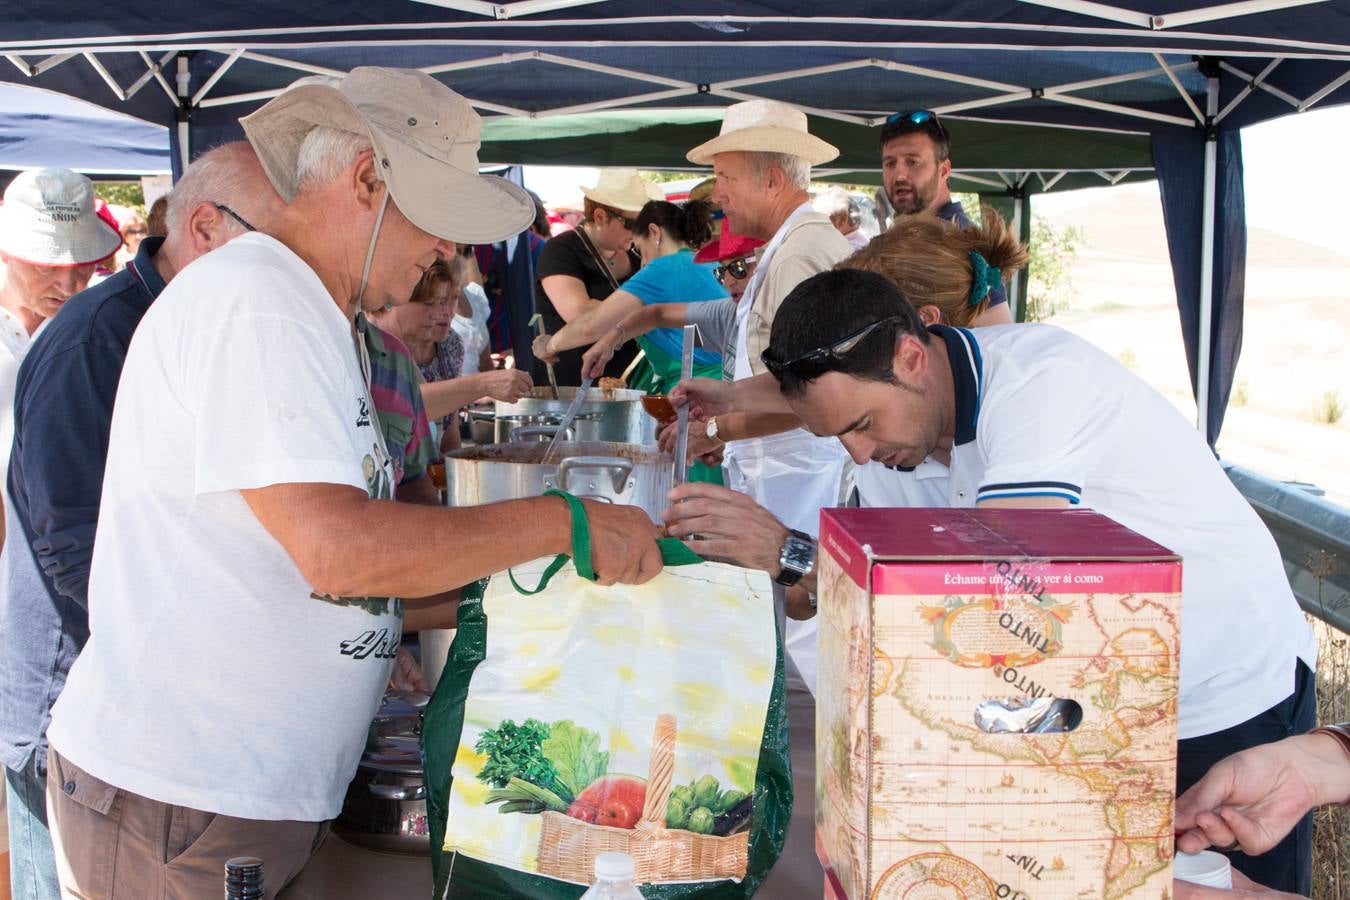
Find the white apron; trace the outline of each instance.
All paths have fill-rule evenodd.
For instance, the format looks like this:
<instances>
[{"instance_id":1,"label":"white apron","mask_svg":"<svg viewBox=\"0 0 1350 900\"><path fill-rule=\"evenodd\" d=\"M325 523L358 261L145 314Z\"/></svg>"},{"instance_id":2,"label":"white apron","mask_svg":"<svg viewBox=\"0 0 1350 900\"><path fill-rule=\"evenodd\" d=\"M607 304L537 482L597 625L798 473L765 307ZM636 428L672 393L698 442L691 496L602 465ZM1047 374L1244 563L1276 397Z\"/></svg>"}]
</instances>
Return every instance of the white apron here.
<instances>
[{"instance_id":1,"label":"white apron","mask_svg":"<svg viewBox=\"0 0 1350 900\"><path fill-rule=\"evenodd\" d=\"M846 454L838 439L817 437L801 428L780 435L727 442L724 457L728 487L751 497L790 528L818 536L820 509L839 505ZM785 234L799 217L813 211L808 203L798 208L765 247L752 279L737 307L735 381L752 377L747 348L747 324L757 288ZM785 649L814 696L816 664L816 622L814 618L806 621L785 620Z\"/></svg>"}]
</instances>

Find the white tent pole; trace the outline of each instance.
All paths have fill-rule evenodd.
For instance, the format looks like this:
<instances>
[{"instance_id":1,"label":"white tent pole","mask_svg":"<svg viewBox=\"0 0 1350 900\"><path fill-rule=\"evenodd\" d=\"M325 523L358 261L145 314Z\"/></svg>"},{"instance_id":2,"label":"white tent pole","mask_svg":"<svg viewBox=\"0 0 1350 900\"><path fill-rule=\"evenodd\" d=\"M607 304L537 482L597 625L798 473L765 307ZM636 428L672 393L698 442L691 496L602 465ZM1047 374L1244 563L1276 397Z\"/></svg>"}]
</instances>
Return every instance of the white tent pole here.
<instances>
[{"instance_id":1,"label":"white tent pole","mask_svg":"<svg viewBox=\"0 0 1350 900\"><path fill-rule=\"evenodd\" d=\"M1021 321L1023 312L1021 307L1020 288L1022 276L1022 269L1015 269L1010 282L1008 298L1014 321ZM1022 222L1024 211L1024 194L1023 190L1016 190L1013 196L1013 212L1011 226L1012 234L1020 241Z\"/></svg>"},{"instance_id":2,"label":"white tent pole","mask_svg":"<svg viewBox=\"0 0 1350 900\"><path fill-rule=\"evenodd\" d=\"M181 171L186 171L191 161L188 107L190 88L190 79L189 60L186 55L180 55L177 60L176 82L179 107L177 129Z\"/></svg>"},{"instance_id":3,"label":"white tent pole","mask_svg":"<svg viewBox=\"0 0 1350 900\"><path fill-rule=\"evenodd\" d=\"M1209 395L1212 343L1211 333L1213 310L1215 223L1217 153L1217 131L1212 125L1207 127L1205 139L1200 293L1197 364L1197 429L1208 439L1208 423L1210 418ZM1219 78L1212 74L1207 80L1207 114L1211 122L1218 110L1219 96Z\"/></svg>"}]
</instances>

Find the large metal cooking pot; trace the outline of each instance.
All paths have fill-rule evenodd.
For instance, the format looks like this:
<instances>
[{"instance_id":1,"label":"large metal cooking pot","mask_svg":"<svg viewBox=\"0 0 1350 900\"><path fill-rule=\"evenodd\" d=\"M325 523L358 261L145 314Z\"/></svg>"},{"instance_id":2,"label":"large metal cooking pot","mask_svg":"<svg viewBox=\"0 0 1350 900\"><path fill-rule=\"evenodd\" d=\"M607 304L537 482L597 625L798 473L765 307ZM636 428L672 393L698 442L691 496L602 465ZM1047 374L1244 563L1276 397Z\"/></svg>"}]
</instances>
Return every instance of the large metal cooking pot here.
<instances>
[{"instance_id":1,"label":"large metal cooking pot","mask_svg":"<svg viewBox=\"0 0 1350 900\"><path fill-rule=\"evenodd\" d=\"M578 412L574 427L577 440L612 442L655 446L657 430L656 421L644 412L641 403L643 392L635 390L593 388L589 391ZM514 403L495 402L497 443L509 441L510 429L526 423L510 417L544 417L544 421L535 421L527 424L558 424L578 390L574 387L558 388L558 398L554 398L550 386L534 387L529 395Z\"/></svg>"},{"instance_id":2,"label":"large metal cooking pot","mask_svg":"<svg viewBox=\"0 0 1350 900\"><path fill-rule=\"evenodd\" d=\"M562 441L555 446L553 462L542 464L546 443L508 443L456 450L445 455L448 506L468 506L541 495L546 489L557 488L587 499L639 506L655 520L669 504L667 495L673 484L673 460L653 447L607 442Z\"/></svg>"},{"instance_id":3,"label":"large metal cooking pot","mask_svg":"<svg viewBox=\"0 0 1350 900\"><path fill-rule=\"evenodd\" d=\"M390 693L372 723L366 747L334 828L352 843L378 850L423 854L431 853L430 834L426 806L427 789L420 751L422 711L429 699L427 694L409 693Z\"/></svg>"}]
</instances>

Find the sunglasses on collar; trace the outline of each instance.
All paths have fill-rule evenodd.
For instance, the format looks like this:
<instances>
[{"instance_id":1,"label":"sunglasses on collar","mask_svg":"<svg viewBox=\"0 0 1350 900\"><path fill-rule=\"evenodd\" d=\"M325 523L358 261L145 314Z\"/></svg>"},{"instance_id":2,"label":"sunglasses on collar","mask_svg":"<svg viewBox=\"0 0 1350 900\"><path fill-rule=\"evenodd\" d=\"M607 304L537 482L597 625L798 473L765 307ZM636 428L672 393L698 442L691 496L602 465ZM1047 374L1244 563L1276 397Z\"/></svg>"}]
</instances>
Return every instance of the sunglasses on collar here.
<instances>
[{"instance_id":1,"label":"sunglasses on collar","mask_svg":"<svg viewBox=\"0 0 1350 900\"><path fill-rule=\"evenodd\" d=\"M804 381L812 380L835 368L866 339L879 329L906 321L904 317L892 316L872 323L831 344L808 351L788 360L780 360L771 347L765 349L760 356L764 364L775 377L781 378L783 373L788 372L798 379Z\"/></svg>"}]
</instances>

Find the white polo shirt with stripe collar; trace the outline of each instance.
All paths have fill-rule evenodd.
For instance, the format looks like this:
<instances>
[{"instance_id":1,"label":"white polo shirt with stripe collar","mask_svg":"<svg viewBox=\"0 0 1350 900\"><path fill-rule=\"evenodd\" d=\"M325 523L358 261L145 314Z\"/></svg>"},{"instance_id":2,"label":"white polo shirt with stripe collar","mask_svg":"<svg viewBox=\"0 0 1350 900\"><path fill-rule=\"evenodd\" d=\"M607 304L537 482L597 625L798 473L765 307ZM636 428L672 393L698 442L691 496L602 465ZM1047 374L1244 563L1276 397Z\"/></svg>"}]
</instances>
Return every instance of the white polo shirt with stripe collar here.
<instances>
[{"instance_id":1,"label":"white polo shirt with stripe collar","mask_svg":"<svg viewBox=\"0 0 1350 900\"><path fill-rule=\"evenodd\" d=\"M1068 332L1050 326L1025 324L968 330L934 325L932 337L945 343L951 364L956 400L956 434L949 471L931 459L910 473L873 463L858 470L857 485L862 506L935 504L945 488L946 506L969 507L986 498L1052 495L1095 510L1172 549L1184 558L1179 738L1199 737L1238 725L1279 703L1293 692L1296 659L1315 667L1317 643L1290 590L1277 547L1268 530L1223 472L1209 447L1172 404L1108 354Z\"/></svg>"}]
</instances>

